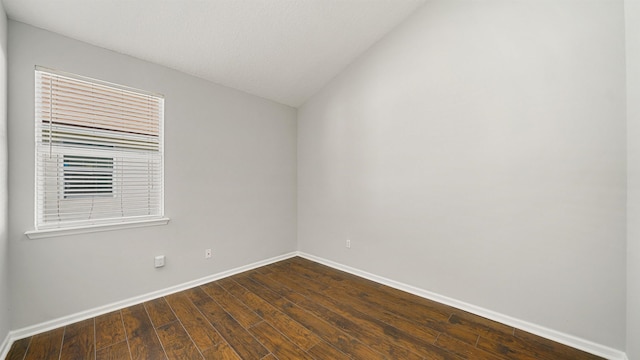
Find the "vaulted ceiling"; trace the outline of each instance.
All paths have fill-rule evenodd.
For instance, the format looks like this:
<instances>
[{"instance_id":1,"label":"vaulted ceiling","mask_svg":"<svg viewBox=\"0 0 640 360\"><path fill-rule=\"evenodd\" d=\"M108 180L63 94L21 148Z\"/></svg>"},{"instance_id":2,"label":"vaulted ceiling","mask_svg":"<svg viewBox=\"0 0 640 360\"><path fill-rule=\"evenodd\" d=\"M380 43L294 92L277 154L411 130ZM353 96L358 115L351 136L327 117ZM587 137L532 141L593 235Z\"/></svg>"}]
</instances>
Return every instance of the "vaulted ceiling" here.
<instances>
[{"instance_id":1,"label":"vaulted ceiling","mask_svg":"<svg viewBox=\"0 0 640 360\"><path fill-rule=\"evenodd\" d=\"M9 18L92 44L172 68L224 85L295 107L302 104L369 47L405 19L422 4L425 0L2 0Z\"/></svg>"}]
</instances>

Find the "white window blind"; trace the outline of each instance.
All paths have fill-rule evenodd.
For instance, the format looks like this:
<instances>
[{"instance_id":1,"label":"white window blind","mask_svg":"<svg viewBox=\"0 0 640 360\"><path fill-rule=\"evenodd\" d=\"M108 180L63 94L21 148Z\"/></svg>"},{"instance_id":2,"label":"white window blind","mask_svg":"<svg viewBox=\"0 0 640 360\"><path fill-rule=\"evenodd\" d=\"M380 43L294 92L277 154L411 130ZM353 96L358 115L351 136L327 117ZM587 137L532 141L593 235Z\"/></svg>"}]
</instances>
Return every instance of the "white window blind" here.
<instances>
[{"instance_id":1,"label":"white window blind","mask_svg":"<svg viewBox=\"0 0 640 360\"><path fill-rule=\"evenodd\" d=\"M102 224L123 223L163 217L163 123L164 101L162 96L99 81L37 67L35 72L36 86L35 122L36 136L36 230L89 226Z\"/></svg>"}]
</instances>

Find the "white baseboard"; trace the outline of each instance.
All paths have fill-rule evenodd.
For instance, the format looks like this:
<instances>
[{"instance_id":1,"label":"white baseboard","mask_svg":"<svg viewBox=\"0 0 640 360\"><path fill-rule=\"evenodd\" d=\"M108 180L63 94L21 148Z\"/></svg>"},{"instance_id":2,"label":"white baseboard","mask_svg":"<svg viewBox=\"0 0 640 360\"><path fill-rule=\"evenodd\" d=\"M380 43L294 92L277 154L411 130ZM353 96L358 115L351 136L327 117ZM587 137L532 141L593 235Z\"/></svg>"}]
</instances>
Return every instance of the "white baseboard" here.
<instances>
[{"instance_id":1,"label":"white baseboard","mask_svg":"<svg viewBox=\"0 0 640 360\"><path fill-rule=\"evenodd\" d=\"M297 252L288 253L211 275L163 289L109 304L66 316L55 319L16 330L10 331L0 347L0 360L6 357L11 346L14 341L80 321L108 313L117 310L178 292L227 277L270 264L296 256Z\"/></svg>"},{"instance_id":2,"label":"white baseboard","mask_svg":"<svg viewBox=\"0 0 640 360\"><path fill-rule=\"evenodd\" d=\"M13 341L11 340L10 333L8 333L0 345L0 359L5 359L10 349L11 345Z\"/></svg>"},{"instance_id":3,"label":"white baseboard","mask_svg":"<svg viewBox=\"0 0 640 360\"><path fill-rule=\"evenodd\" d=\"M373 274L326 259L302 252L298 252L298 256L336 269L341 270L366 279L431 300L457 308L534 334L607 359L614 360L628 360L627 356L624 352L568 334L515 318L471 304L399 282Z\"/></svg>"}]
</instances>

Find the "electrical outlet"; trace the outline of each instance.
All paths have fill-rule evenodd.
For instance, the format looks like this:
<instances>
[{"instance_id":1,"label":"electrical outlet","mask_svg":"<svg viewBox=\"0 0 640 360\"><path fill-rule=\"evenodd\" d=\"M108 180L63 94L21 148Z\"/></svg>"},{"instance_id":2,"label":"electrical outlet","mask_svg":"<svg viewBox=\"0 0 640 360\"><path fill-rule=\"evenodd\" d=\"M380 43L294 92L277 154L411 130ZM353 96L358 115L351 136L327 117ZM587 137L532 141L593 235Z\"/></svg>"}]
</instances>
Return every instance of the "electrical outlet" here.
<instances>
[{"instance_id":1,"label":"electrical outlet","mask_svg":"<svg viewBox=\"0 0 640 360\"><path fill-rule=\"evenodd\" d=\"M210 249L206 249L205 252L205 258L211 258L212 256L212 250Z\"/></svg>"},{"instance_id":2,"label":"electrical outlet","mask_svg":"<svg viewBox=\"0 0 640 360\"><path fill-rule=\"evenodd\" d=\"M351 248L351 243L350 239L347 239L346 242L346 248Z\"/></svg>"},{"instance_id":3,"label":"electrical outlet","mask_svg":"<svg viewBox=\"0 0 640 360\"><path fill-rule=\"evenodd\" d=\"M156 268L163 267L165 264L165 256L163 255L159 255L154 258L154 265Z\"/></svg>"}]
</instances>

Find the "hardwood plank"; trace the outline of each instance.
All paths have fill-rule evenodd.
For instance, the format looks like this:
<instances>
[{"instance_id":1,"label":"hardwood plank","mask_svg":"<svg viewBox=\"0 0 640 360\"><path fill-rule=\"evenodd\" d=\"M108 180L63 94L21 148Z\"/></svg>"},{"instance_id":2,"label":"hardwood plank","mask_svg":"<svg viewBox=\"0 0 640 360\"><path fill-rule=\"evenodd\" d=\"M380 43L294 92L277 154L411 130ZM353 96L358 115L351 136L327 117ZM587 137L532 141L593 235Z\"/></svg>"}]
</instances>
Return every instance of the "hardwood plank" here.
<instances>
[{"instance_id":1,"label":"hardwood plank","mask_svg":"<svg viewBox=\"0 0 640 360\"><path fill-rule=\"evenodd\" d=\"M434 329L446 334L456 339L467 343L472 345L477 343L480 336L471 329L446 322L438 321L434 322L430 322L427 326Z\"/></svg>"},{"instance_id":2,"label":"hardwood plank","mask_svg":"<svg viewBox=\"0 0 640 360\"><path fill-rule=\"evenodd\" d=\"M446 320L456 309L452 307L413 295L363 278L303 259L299 258L295 258L292 265L289 266L292 272L314 278L321 283L331 284L331 287L338 289L368 302L373 305L380 306L393 310L400 315L404 314L408 308L419 306L421 315L429 319L439 319ZM417 314L410 313L407 317L413 319ZM299 265L300 261L303 265Z\"/></svg>"},{"instance_id":3,"label":"hardwood plank","mask_svg":"<svg viewBox=\"0 0 640 360\"><path fill-rule=\"evenodd\" d=\"M247 271L245 275L245 273L239 274L237 275L242 276L246 275L250 272L259 272L264 274L273 272L272 267L278 264L276 263L272 263L274 264L269 264L258 268ZM289 260L284 260L287 261Z\"/></svg>"},{"instance_id":4,"label":"hardwood plank","mask_svg":"<svg viewBox=\"0 0 640 360\"><path fill-rule=\"evenodd\" d=\"M388 356L406 359L422 359L423 355L419 355L398 343L399 338L404 345L418 343L415 347L423 353L438 352L437 348L428 349L435 337L431 338L429 342L414 338L362 313L344 311L345 306L339 307L327 306L327 302L320 296L315 296L312 300L297 292L291 291L291 287L295 287L299 291L303 291L307 294L313 293L305 287L311 284L308 283L302 286L289 278L280 274L267 276L260 274L256 274L251 277L257 279L264 284L268 284L271 288L281 290L284 296L304 309L366 344L373 349Z\"/></svg>"},{"instance_id":5,"label":"hardwood plank","mask_svg":"<svg viewBox=\"0 0 640 360\"><path fill-rule=\"evenodd\" d=\"M399 309L381 306L382 299L378 299L377 304L366 301L364 295L371 291L379 292L378 287L366 283L363 286L361 281L345 283L343 277L330 276L323 273L319 274L294 263L291 267L295 272L286 271L286 274L296 276L300 281L304 280L315 282L320 282L330 287L322 293L337 301L350 304L354 309L369 314L386 323L398 329L423 339L435 339L441 332L445 332L454 337L470 344L476 344L479 335L461 327L453 325L448 322L449 317L444 317L442 310L451 310L452 308L435 309L429 310L424 308L429 304L417 304ZM386 293L378 295L387 298L383 303L394 304L395 297Z\"/></svg>"},{"instance_id":6,"label":"hardwood plank","mask_svg":"<svg viewBox=\"0 0 640 360\"><path fill-rule=\"evenodd\" d=\"M434 339L441 332L448 332L453 336L472 344L476 343L478 335L459 327L453 328L447 321L448 317L447 312L453 309L446 306L440 306L432 307L433 303L428 300L427 305L433 308L425 307L425 304L404 304L403 306L398 306L396 296L398 292L395 288L394 296L388 294L394 290L386 289L385 293L380 294L380 287L369 284L362 286L361 281L351 284L345 284L344 279L334 280L334 276L322 275L310 276L309 271L295 265L291 266L295 272L285 271L285 275L301 277L305 276L333 286L323 293L334 299L339 299L352 305L360 311L374 316L384 322L389 324L398 329L408 333L416 334L415 328L424 332L418 336L424 339ZM367 293L375 290L377 295L374 302L364 300L369 299ZM418 298L409 294L403 293L402 299L410 299L407 295Z\"/></svg>"},{"instance_id":7,"label":"hardwood plank","mask_svg":"<svg viewBox=\"0 0 640 360\"><path fill-rule=\"evenodd\" d=\"M249 273L242 276L236 276L232 277L233 280L244 288L258 296L275 307L279 309L279 304L290 303L279 294L267 288L263 285L251 279L253 273Z\"/></svg>"},{"instance_id":8,"label":"hardwood plank","mask_svg":"<svg viewBox=\"0 0 640 360\"><path fill-rule=\"evenodd\" d=\"M588 360L603 359L597 356L553 341L515 328L514 335L515 337L529 342L533 345L538 346L548 351L552 352L557 359L583 359Z\"/></svg>"},{"instance_id":9,"label":"hardwood plank","mask_svg":"<svg viewBox=\"0 0 640 360\"><path fill-rule=\"evenodd\" d=\"M95 319L93 318L89 318L91 319L87 319L74 323L70 324L65 327L65 338L66 338L68 332L76 332L86 327L93 327L95 323Z\"/></svg>"},{"instance_id":10,"label":"hardwood plank","mask_svg":"<svg viewBox=\"0 0 640 360\"><path fill-rule=\"evenodd\" d=\"M128 345L126 341L120 342L107 347L97 350L96 355L96 360L120 360L131 359Z\"/></svg>"},{"instance_id":11,"label":"hardwood plank","mask_svg":"<svg viewBox=\"0 0 640 360\"><path fill-rule=\"evenodd\" d=\"M435 339L442 331L456 338L472 345L476 343L479 335L466 328L450 324L448 320L454 308L428 300L363 279L350 274L340 272L322 265L301 258L291 258L291 263L284 266L284 274L319 282L329 285L329 290L322 292L332 299L348 303L357 310L371 315L403 332L414 335L422 339ZM397 296L412 303L402 306L397 306L396 302ZM367 301L367 299L375 299L375 302ZM413 345L422 348L420 344ZM320 270L319 274L316 270Z\"/></svg>"},{"instance_id":12,"label":"hardwood plank","mask_svg":"<svg viewBox=\"0 0 640 360\"><path fill-rule=\"evenodd\" d=\"M512 336L504 336L498 340L496 339L488 339L480 337L476 345L478 348L497 355L504 356L511 359L526 360L554 360L558 358L556 354L549 353L540 347L533 346L532 344L521 340Z\"/></svg>"},{"instance_id":13,"label":"hardwood plank","mask_svg":"<svg viewBox=\"0 0 640 360\"><path fill-rule=\"evenodd\" d=\"M191 301L182 293L166 296L167 301L198 348L202 351L210 348L223 341L220 335L206 319Z\"/></svg>"},{"instance_id":14,"label":"hardwood plank","mask_svg":"<svg viewBox=\"0 0 640 360\"><path fill-rule=\"evenodd\" d=\"M507 359L507 357L494 355L487 352L476 347L451 337L443 333L436 341L435 345L454 354L459 356L464 359L477 360L498 360Z\"/></svg>"},{"instance_id":15,"label":"hardwood plank","mask_svg":"<svg viewBox=\"0 0 640 360\"><path fill-rule=\"evenodd\" d=\"M331 309L321 305L316 302L306 299L301 299L296 302L300 307L309 312L324 320L335 327L339 328L346 333L366 344L372 349L388 356L410 360L411 359L417 360L423 357L417 354L391 340L394 336L399 337L403 335L391 327L381 328L383 329L375 328L373 324L348 315L339 309L335 308ZM425 345L431 345L426 342Z\"/></svg>"},{"instance_id":16,"label":"hardwood plank","mask_svg":"<svg viewBox=\"0 0 640 360\"><path fill-rule=\"evenodd\" d=\"M139 304L123 309L122 312L123 322L127 338L130 338L143 335L143 334L153 330L153 326L151 322L143 305Z\"/></svg>"},{"instance_id":17,"label":"hardwood plank","mask_svg":"<svg viewBox=\"0 0 640 360\"><path fill-rule=\"evenodd\" d=\"M434 320L446 322L455 309L398 290L378 285L369 284L368 281L358 281L334 280L337 275L348 277L350 279L355 276L332 269L333 273L332 275L324 266L308 262L310 267L321 270L321 273L315 277L320 281L330 283L332 288L358 298L372 306L380 308L402 317L421 323L434 321ZM289 271L294 273L310 275L311 270L294 264L289 267Z\"/></svg>"},{"instance_id":18,"label":"hardwood plank","mask_svg":"<svg viewBox=\"0 0 640 360\"><path fill-rule=\"evenodd\" d=\"M432 345L440 332L396 316L382 312L378 308L358 303L357 299L342 295L341 292L335 292L316 285L314 280L306 279L298 274L286 273L281 273L270 275L273 279L306 296L310 301L318 303L357 323L373 332L373 336L377 336L387 339L416 353L425 356L430 356L440 351Z\"/></svg>"},{"instance_id":19,"label":"hardwood plank","mask_svg":"<svg viewBox=\"0 0 640 360\"><path fill-rule=\"evenodd\" d=\"M269 323L277 330L289 338L295 344L304 350L307 350L322 340L319 337L309 330L289 317L261 298L247 290L228 277L219 283L228 291L252 309Z\"/></svg>"},{"instance_id":20,"label":"hardwood plank","mask_svg":"<svg viewBox=\"0 0 640 360\"><path fill-rule=\"evenodd\" d=\"M62 343L64 332L64 328L60 328L33 336L30 344L24 359L27 360L58 360L60 356L60 352L62 347Z\"/></svg>"},{"instance_id":21,"label":"hardwood plank","mask_svg":"<svg viewBox=\"0 0 640 360\"><path fill-rule=\"evenodd\" d=\"M201 287L196 287L184 291L184 294L195 304L199 302L205 302L212 298L205 292L203 291Z\"/></svg>"},{"instance_id":22,"label":"hardwood plank","mask_svg":"<svg viewBox=\"0 0 640 360\"><path fill-rule=\"evenodd\" d=\"M157 328L176 320L176 317L167 303L164 298L158 298L144 303L144 306L147 311L149 317L154 327Z\"/></svg>"},{"instance_id":23,"label":"hardwood plank","mask_svg":"<svg viewBox=\"0 0 640 360\"><path fill-rule=\"evenodd\" d=\"M321 341L308 350L307 352L311 355L316 359L321 359L344 360L348 360L351 358L345 354L331 346L325 341Z\"/></svg>"},{"instance_id":24,"label":"hardwood plank","mask_svg":"<svg viewBox=\"0 0 640 360\"><path fill-rule=\"evenodd\" d=\"M272 354L270 354L266 356L262 359L260 360L279 360Z\"/></svg>"},{"instance_id":25,"label":"hardwood plank","mask_svg":"<svg viewBox=\"0 0 640 360\"><path fill-rule=\"evenodd\" d=\"M164 349L166 355L169 360L192 359L203 359L202 355L183 328L179 321L175 321L157 328L157 332Z\"/></svg>"},{"instance_id":26,"label":"hardwood plank","mask_svg":"<svg viewBox=\"0 0 640 360\"><path fill-rule=\"evenodd\" d=\"M313 358L304 351L292 343L283 335L266 322L260 322L248 330L271 352L271 353L281 360L286 360L290 359L294 360L301 359L313 360Z\"/></svg>"},{"instance_id":27,"label":"hardwood plank","mask_svg":"<svg viewBox=\"0 0 640 360\"><path fill-rule=\"evenodd\" d=\"M94 341L95 337L95 333L94 318L66 326L63 342L62 349L60 356L60 360L89 359L95 359L95 345Z\"/></svg>"},{"instance_id":28,"label":"hardwood plank","mask_svg":"<svg viewBox=\"0 0 640 360\"><path fill-rule=\"evenodd\" d=\"M150 333L144 333L138 336L128 339L130 353L133 360L149 360L166 359L166 356L155 333L148 332Z\"/></svg>"},{"instance_id":29,"label":"hardwood plank","mask_svg":"<svg viewBox=\"0 0 640 360\"><path fill-rule=\"evenodd\" d=\"M24 358L29 346L32 337L28 337L14 341L6 358L6 360L21 360Z\"/></svg>"},{"instance_id":30,"label":"hardwood plank","mask_svg":"<svg viewBox=\"0 0 640 360\"><path fill-rule=\"evenodd\" d=\"M301 324L338 349L356 359L385 359L385 356L380 353L373 350L359 341L335 327L280 296L271 290L247 277L234 277L234 280L260 297L269 302L294 320Z\"/></svg>"},{"instance_id":31,"label":"hardwood plank","mask_svg":"<svg viewBox=\"0 0 640 360\"><path fill-rule=\"evenodd\" d=\"M126 339L123 321L120 310L99 316L95 318L96 334L96 348L99 349L124 341Z\"/></svg>"},{"instance_id":32,"label":"hardwood plank","mask_svg":"<svg viewBox=\"0 0 640 360\"><path fill-rule=\"evenodd\" d=\"M319 274L324 274L323 278L331 277L338 280L342 279L345 290L352 289L362 290L360 294L364 297L369 297L374 294L379 295L383 294L392 298L399 303L412 306L417 305L423 306L425 309L429 309L432 314L439 314L447 317L457 309L447 305L439 303L435 301L419 297L409 293L350 274L300 257L290 259L293 264L303 265L292 267L297 271L304 269ZM370 300L376 300L374 295Z\"/></svg>"},{"instance_id":33,"label":"hardwood plank","mask_svg":"<svg viewBox=\"0 0 640 360\"><path fill-rule=\"evenodd\" d=\"M212 282L201 286L201 288L223 308L228 313L240 324L247 329L261 321L263 319L241 302L221 287L216 282Z\"/></svg>"},{"instance_id":34,"label":"hardwood plank","mask_svg":"<svg viewBox=\"0 0 640 360\"><path fill-rule=\"evenodd\" d=\"M491 339L492 338L499 338L503 336L513 335L514 328L476 315L474 315L464 311L459 310L450 316L449 323L457 327L463 327L485 338Z\"/></svg>"},{"instance_id":35,"label":"hardwood plank","mask_svg":"<svg viewBox=\"0 0 640 360\"><path fill-rule=\"evenodd\" d=\"M221 342L203 352L204 360L242 360L232 348L223 340Z\"/></svg>"},{"instance_id":36,"label":"hardwood plank","mask_svg":"<svg viewBox=\"0 0 640 360\"><path fill-rule=\"evenodd\" d=\"M132 360L145 359L153 360L158 359L166 359L163 349L145 309L143 305L139 304L122 310L123 319L125 330L128 340Z\"/></svg>"},{"instance_id":37,"label":"hardwood plank","mask_svg":"<svg viewBox=\"0 0 640 360\"><path fill-rule=\"evenodd\" d=\"M425 339L415 337L411 334L399 330L364 313L354 311L346 304L334 301L325 296L307 289L310 283L305 281L302 285L279 272L275 272L270 276L266 276L261 273L250 274L250 278L259 282L310 312L342 330L377 351L393 358L398 357L406 359L427 357L431 359L455 359L453 355L432 344L435 339L431 334ZM308 294L309 298L292 291L277 280L281 280L288 285Z\"/></svg>"},{"instance_id":38,"label":"hardwood plank","mask_svg":"<svg viewBox=\"0 0 640 360\"><path fill-rule=\"evenodd\" d=\"M210 298L202 298L194 304L216 329L240 357L244 359L259 359L265 356L269 353L254 337L216 302Z\"/></svg>"}]
</instances>

